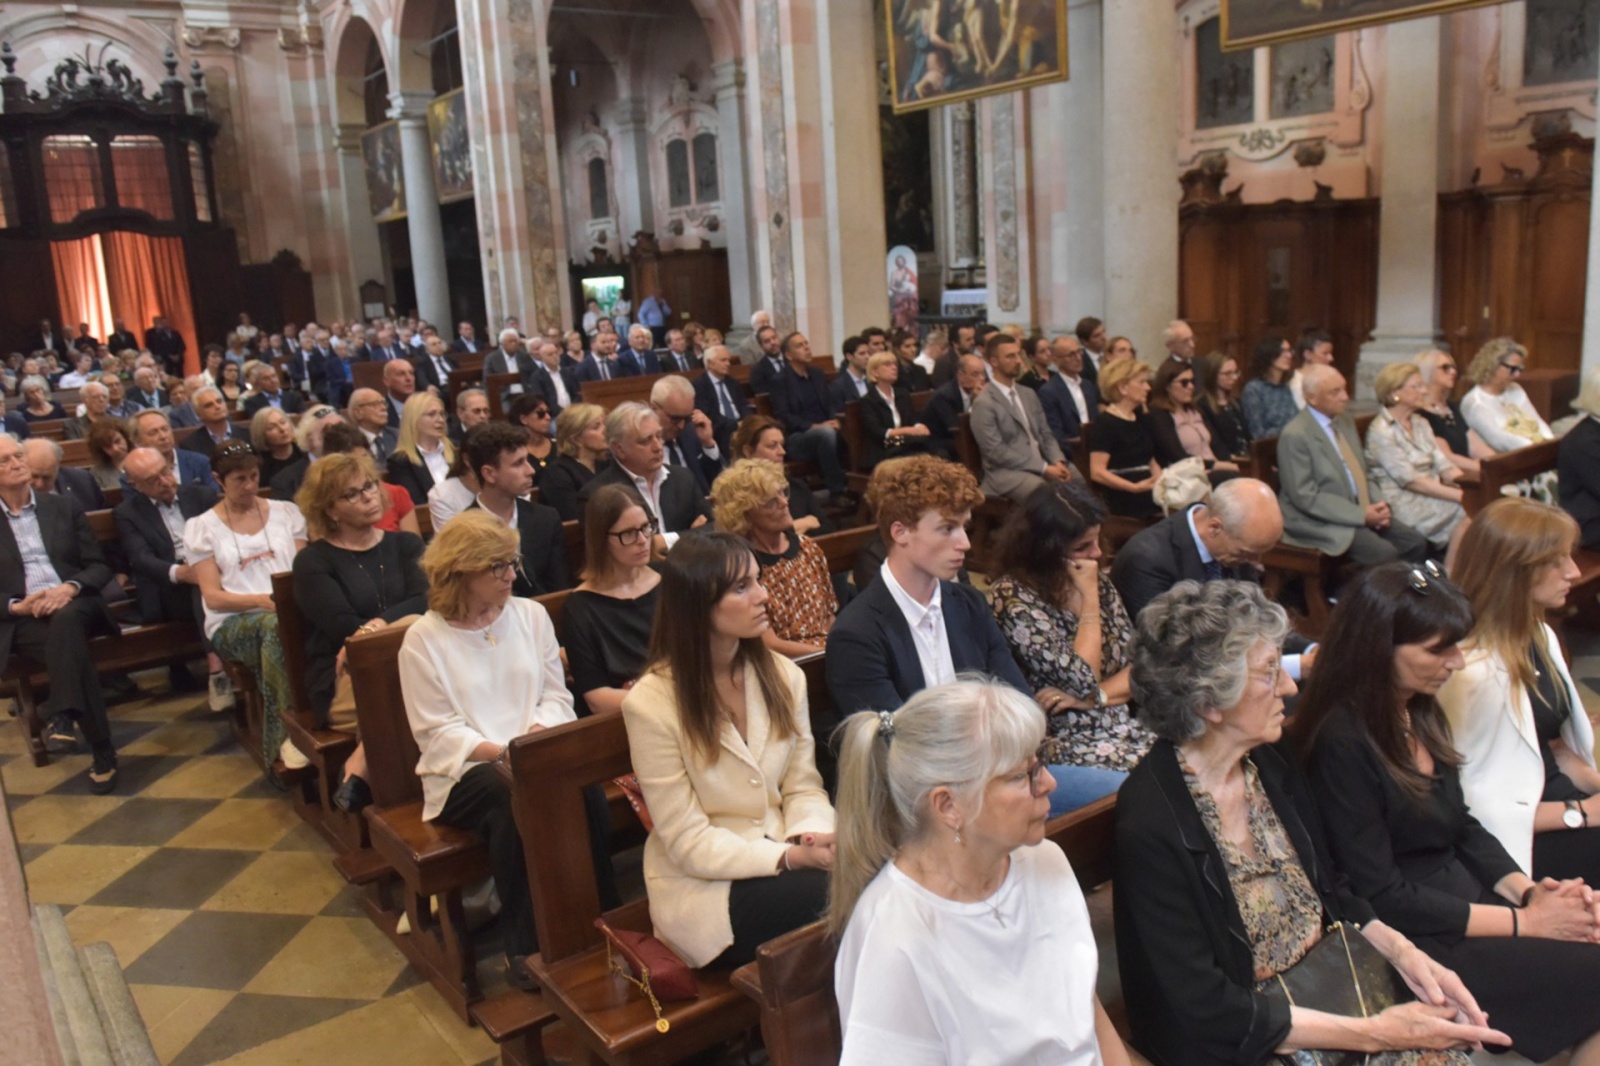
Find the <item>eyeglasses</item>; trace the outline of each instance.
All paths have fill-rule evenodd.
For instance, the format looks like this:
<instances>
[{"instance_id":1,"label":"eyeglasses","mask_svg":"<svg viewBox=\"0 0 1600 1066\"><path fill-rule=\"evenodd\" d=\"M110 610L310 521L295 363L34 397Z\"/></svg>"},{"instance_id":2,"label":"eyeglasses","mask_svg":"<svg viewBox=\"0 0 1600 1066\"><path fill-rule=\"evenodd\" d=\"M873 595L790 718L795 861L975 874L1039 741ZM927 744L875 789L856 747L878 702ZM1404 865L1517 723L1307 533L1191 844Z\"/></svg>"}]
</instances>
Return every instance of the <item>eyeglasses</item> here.
<instances>
[{"instance_id":1,"label":"eyeglasses","mask_svg":"<svg viewBox=\"0 0 1600 1066\"><path fill-rule=\"evenodd\" d=\"M1525 365L1513 364L1502 360L1499 365L1507 369L1510 375L1514 377L1523 373L1526 369Z\"/></svg>"},{"instance_id":2,"label":"eyeglasses","mask_svg":"<svg viewBox=\"0 0 1600 1066\"><path fill-rule=\"evenodd\" d=\"M1174 383L1175 385L1181 387L1192 387L1196 384L1193 378L1179 378Z\"/></svg>"},{"instance_id":3,"label":"eyeglasses","mask_svg":"<svg viewBox=\"0 0 1600 1066\"><path fill-rule=\"evenodd\" d=\"M609 532L608 536L616 538L621 546L631 546L637 544L641 539L648 540L658 532L657 522L651 521L643 525L633 528Z\"/></svg>"},{"instance_id":4,"label":"eyeglasses","mask_svg":"<svg viewBox=\"0 0 1600 1066\"><path fill-rule=\"evenodd\" d=\"M522 573L523 558L520 554L508 559L495 562L489 565L488 571L496 580L503 580L509 575L513 575Z\"/></svg>"},{"instance_id":5,"label":"eyeglasses","mask_svg":"<svg viewBox=\"0 0 1600 1066\"><path fill-rule=\"evenodd\" d=\"M1407 581L1410 588L1419 594L1425 596L1429 595L1434 584L1445 582L1446 576L1442 568L1434 561L1430 559L1425 561L1419 566L1413 567L1409 572Z\"/></svg>"},{"instance_id":6,"label":"eyeglasses","mask_svg":"<svg viewBox=\"0 0 1600 1066\"><path fill-rule=\"evenodd\" d=\"M1275 689L1283 671L1281 655L1275 658L1266 670L1258 672L1254 671L1248 672L1247 676L1251 679L1264 681L1269 689Z\"/></svg>"},{"instance_id":7,"label":"eyeglasses","mask_svg":"<svg viewBox=\"0 0 1600 1066\"><path fill-rule=\"evenodd\" d=\"M548 407L536 407L531 412L531 416L540 418L547 417L552 413Z\"/></svg>"},{"instance_id":8,"label":"eyeglasses","mask_svg":"<svg viewBox=\"0 0 1600 1066\"><path fill-rule=\"evenodd\" d=\"M338 499L347 504L352 504L366 496L377 492L379 488L379 482L369 480L362 485L342 493Z\"/></svg>"},{"instance_id":9,"label":"eyeglasses","mask_svg":"<svg viewBox=\"0 0 1600 1066\"><path fill-rule=\"evenodd\" d=\"M691 415L674 415L663 410L659 412L662 420L669 423L677 428L681 428L687 425L690 420Z\"/></svg>"},{"instance_id":10,"label":"eyeglasses","mask_svg":"<svg viewBox=\"0 0 1600 1066\"><path fill-rule=\"evenodd\" d=\"M1041 747L1041 752L1025 770L1017 774L1008 775L1001 779L1009 783L1020 784L1025 780L1031 794L1035 796L1041 795L1047 790L1043 788L1043 784L1049 772L1049 766L1043 755L1045 749Z\"/></svg>"}]
</instances>

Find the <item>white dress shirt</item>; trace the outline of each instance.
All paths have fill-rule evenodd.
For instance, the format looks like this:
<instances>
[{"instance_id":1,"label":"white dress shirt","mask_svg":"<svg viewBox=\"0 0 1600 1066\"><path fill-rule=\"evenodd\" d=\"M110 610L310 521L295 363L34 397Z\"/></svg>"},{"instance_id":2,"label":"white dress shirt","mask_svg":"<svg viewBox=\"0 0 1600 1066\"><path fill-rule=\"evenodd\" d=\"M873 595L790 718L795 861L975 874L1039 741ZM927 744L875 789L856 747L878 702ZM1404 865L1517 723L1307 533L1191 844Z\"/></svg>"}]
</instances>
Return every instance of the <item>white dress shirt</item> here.
<instances>
[{"instance_id":1,"label":"white dress shirt","mask_svg":"<svg viewBox=\"0 0 1600 1066\"><path fill-rule=\"evenodd\" d=\"M1086 423L1090 421L1090 416L1082 386L1081 377L1074 377L1064 373L1060 375L1071 394L1080 419L1080 423Z\"/></svg>"},{"instance_id":2,"label":"white dress shirt","mask_svg":"<svg viewBox=\"0 0 1600 1066\"><path fill-rule=\"evenodd\" d=\"M670 463L663 463L653 481L648 481L624 467L620 467L620 462L619 467L627 474L643 499L652 519L656 522L658 530L663 537L666 548L670 549L678 541L679 533L665 531L661 507L661 489L672 470Z\"/></svg>"},{"instance_id":3,"label":"white dress shirt","mask_svg":"<svg viewBox=\"0 0 1600 1066\"><path fill-rule=\"evenodd\" d=\"M884 581L911 629L926 687L955 681L956 673L942 614L942 586L936 581L930 603L925 607L916 601L897 581L890 567L886 563L880 570L880 578Z\"/></svg>"}]
</instances>

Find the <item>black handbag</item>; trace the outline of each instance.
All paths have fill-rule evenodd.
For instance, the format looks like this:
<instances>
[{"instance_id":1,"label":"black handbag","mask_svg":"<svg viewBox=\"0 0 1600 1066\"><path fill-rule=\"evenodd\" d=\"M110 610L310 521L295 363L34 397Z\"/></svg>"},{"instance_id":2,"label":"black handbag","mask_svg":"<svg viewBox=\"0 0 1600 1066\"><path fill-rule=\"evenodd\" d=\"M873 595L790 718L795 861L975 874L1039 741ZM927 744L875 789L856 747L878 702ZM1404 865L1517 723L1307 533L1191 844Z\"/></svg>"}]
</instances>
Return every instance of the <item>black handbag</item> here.
<instances>
[{"instance_id":1,"label":"black handbag","mask_svg":"<svg viewBox=\"0 0 1600 1066\"><path fill-rule=\"evenodd\" d=\"M1260 986L1268 996L1284 998L1291 1007L1300 1006L1346 1017L1369 1017L1414 997L1403 979L1376 948L1350 926L1338 921L1327 927L1321 940L1296 964ZM1369 1056L1359 1051L1301 1050L1277 1055L1277 1061L1288 1066L1363 1066Z\"/></svg>"}]
</instances>

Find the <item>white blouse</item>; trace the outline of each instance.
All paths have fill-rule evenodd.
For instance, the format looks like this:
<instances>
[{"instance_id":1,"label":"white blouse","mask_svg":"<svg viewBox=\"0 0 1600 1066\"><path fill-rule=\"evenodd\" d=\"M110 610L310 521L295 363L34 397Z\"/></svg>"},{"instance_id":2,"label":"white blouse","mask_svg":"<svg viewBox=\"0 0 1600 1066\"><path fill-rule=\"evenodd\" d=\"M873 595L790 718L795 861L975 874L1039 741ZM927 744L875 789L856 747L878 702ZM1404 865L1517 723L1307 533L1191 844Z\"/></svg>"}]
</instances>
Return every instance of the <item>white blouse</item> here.
<instances>
[{"instance_id":1,"label":"white blouse","mask_svg":"<svg viewBox=\"0 0 1600 1066\"><path fill-rule=\"evenodd\" d=\"M437 481L428 494L428 505L434 531L438 531L452 518L470 506L475 499L475 493L459 478L454 477Z\"/></svg>"},{"instance_id":2,"label":"white blouse","mask_svg":"<svg viewBox=\"0 0 1600 1066\"><path fill-rule=\"evenodd\" d=\"M1554 433L1535 410L1522 387L1513 382L1497 397L1476 386L1462 398L1460 406L1463 418L1482 440L1497 452L1512 451L1540 441L1553 439Z\"/></svg>"},{"instance_id":3,"label":"white blouse","mask_svg":"<svg viewBox=\"0 0 1600 1066\"><path fill-rule=\"evenodd\" d=\"M297 551L296 542L307 540L307 528L303 515L292 501L264 500L268 508L266 521L261 530L250 534L234 533L212 507L188 520L184 532L184 550L190 565L214 558L218 568L222 587L226 592L243 595L271 595L273 574L291 569ZM224 622L240 612L219 612L204 606L205 634L209 640Z\"/></svg>"},{"instance_id":4,"label":"white blouse","mask_svg":"<svg viewBox=\"0 0 1600 1066\"><path fill-rule=\"evenodd\" d=\"M1102 1062L1095 1030L1095 996L1098 955L1083 894L1062 850L1051 841L1013 851L1008 875L989 900L969 903L950 901L922 887L890 861L862 893L842 938L835 964L835 983L843 1035L841 1066L901 1066L1035 1064L1058 1066L1098 1066Z\"/></svg>"},{"instance_id":5,"label":"white blouse","mask_svg":"<svg viewBox=\"0 0 1600 1066\"><path fill-rule=\"evenodd\" d=\"M418 451L433 478L435 485L444 481L449 477L449 468L450 464L445 454L442 440L431 452L426 449L419 442Z\"/></svg>"},{"instance_id":6,"label":"white blouse","mask_svg":"<svg viewBox=\"0 0 1600 1066\"><path fill-rule=\"evenodd\" d=\"M397 658L406 713L421 754L416 770L423 783L425 821L437 817L454 785L476 764L469 759L474 749L485 740L503 746L535 725L551 727L575 720L574 700L565 683L559 647L552 622L544 606L528 598L511 597L497 619L485 630L458 630L432 609L409 628Z\"/></svg>"}]
</instances>

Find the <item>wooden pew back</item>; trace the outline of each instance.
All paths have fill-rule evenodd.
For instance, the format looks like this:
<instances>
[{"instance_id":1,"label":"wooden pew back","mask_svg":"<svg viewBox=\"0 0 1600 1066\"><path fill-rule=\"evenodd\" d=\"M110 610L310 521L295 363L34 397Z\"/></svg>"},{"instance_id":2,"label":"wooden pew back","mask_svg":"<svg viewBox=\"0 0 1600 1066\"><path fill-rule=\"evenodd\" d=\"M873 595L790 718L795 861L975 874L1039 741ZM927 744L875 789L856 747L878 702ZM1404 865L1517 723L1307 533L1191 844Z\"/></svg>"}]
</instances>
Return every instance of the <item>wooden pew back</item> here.
<instances>
[{"instance_id":1,"label":"wooden pew back","mask_svg":"<svg viewBox=\"0 0 1600 1066\"><path fill-rule=\"evenodd\" d=\"M421 754L409 726L405 711L398 665L398 652L411 623L388 626L375 632L353 637L346 643L348 668L352 676L359 727L368 763L367 780L378 808L391 808L421 800L421 784L415 770Z\"/></svg>"},{"instance_id":2,"label":"wooden pew back","mask_svg":"<svg viewBox=\"0 0 1600 1066\"><path fill-rule=\"evenodd\" d=\"M1560 440L1549 440L1490 457L1481 461L1479 479L1476 485L1464 485L1463 505L1469 514L1473 515L1503 495L1503 489L1555 468L1559 452Z\"/></svg>"},{"instance_id":3,"label":"wooden pew back","mask_svg":"<svg viewBox=\"0 0 1600 1066\"><path fill-rule=\"evenodd\" d=\"M284 667L289 679L294 710L310 712L310 704L306 680L307 659L306 652L306 640L308 629L304 615L298 606L295 596L293 575L290 570L272 575L272 593L278 621L278 630L284 658Z\"/></svg>"},{"instance_id":4,"label":"wooden pew back","mask_svg":"<svg viewBox=\"0 0 1600 1066\"><path fill-rule=\"evenodd\" d=\"M489 375L483 386L486 390L492 418L496 420L505 420L509 402L509 390L514 385L520 385L521 377L517 372Z\"/></svg>"}]
</instances>

